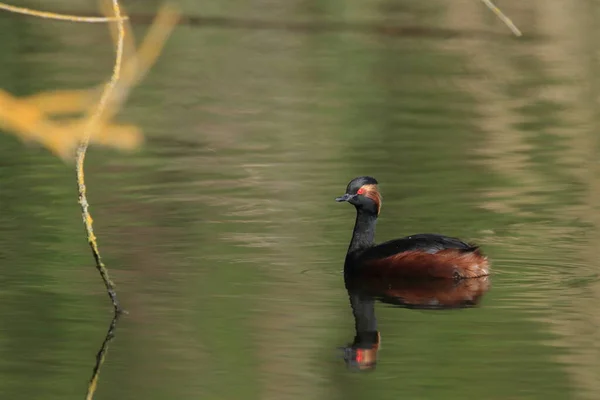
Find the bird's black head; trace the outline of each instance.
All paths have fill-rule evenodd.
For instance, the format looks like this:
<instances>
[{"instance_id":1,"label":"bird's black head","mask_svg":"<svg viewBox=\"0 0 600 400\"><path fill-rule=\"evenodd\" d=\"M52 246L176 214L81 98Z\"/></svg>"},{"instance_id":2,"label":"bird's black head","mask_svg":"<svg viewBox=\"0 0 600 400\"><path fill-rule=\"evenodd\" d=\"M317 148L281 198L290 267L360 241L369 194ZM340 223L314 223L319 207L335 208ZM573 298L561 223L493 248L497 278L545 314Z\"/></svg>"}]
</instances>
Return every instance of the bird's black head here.
<instances>
[{"instance_id":1,"label":"bird's black head","mask_svg":"<svg viewBox=\"0 0 600 400\"><path fill-rule=\"evenodd\" d=\"M377 216L380 211L382 199L378 189L378 183L375 178L368 176L361 176L350 181L347 187L346 192L343 196L336 198L336 202L348 202L352 204L360 211L371 213Z\"/></svg>"}]
</instances>

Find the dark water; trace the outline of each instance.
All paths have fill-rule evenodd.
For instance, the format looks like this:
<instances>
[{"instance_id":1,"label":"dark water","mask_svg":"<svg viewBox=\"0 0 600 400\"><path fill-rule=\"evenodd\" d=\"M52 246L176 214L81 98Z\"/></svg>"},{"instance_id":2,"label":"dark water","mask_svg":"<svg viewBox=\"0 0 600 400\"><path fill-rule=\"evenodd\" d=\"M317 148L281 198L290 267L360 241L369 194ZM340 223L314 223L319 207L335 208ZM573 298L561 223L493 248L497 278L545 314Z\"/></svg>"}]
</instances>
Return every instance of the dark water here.
<instances>
[{"instance_id":1,"label":"dark water","mask_svg":"<svg viewBox=\"0 0 600 400\"><path fill-rule=\"evenodd\" d=\"M183 3L186 15L218 16L238 23L190 22L176 29L161 59L127 104L118 120L141 125L147 137L145 147L131 155L92 146L87 165L89 196L100 247L128 314L119 323L100 376L96 399L467 399L596 399L600 394L597 301L600 295L596 246L600 237L598 161L598 63L594 17L600 10L589 2L500 2L526 35L518 40L478 1L275 1ZM63 399L84 397L98 350L111 320L111 309L85 241L76 195L74 169L38 147L25 145L12 136L0 134L0 399ZM351 178L365 173L378 178L385 199L376 237L379 241L419 232L438 232L479 242L494 264L490 290L476 308L449 311L409 310L377 303L376 312L383 342L375 372L349 373L337 348L353 341L354 325L341 271L354 217L351 206L333 202ZM106 27L45 21L1 13L0 30L7 41L1 41L0 87L20 95L56 88L75 88L96 84L108 76L113 56ZM80 2L64 0L61 11L93 11ZM146 3L132 2L129 11L149 14L155 9ZM135 24L139 40L147 24ZM304 22L302 30L289 24ZM407 29L384 29L387 24Z\"/></svg>"}]
</instances>

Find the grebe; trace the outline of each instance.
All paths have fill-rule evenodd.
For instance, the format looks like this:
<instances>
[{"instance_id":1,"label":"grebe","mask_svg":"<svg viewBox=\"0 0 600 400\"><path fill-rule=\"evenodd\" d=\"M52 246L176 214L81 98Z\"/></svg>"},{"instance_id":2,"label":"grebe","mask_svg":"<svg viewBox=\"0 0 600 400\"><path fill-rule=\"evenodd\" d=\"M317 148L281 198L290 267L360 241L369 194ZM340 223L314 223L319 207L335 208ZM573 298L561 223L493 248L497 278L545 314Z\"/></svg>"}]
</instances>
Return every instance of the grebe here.
<instances>
[{"instance_id":1,"label":"grebe","mask_svg":"<svg viewBox=\"0 0 600 400\"><path fill-rule=\"evenodd\" d=\"M346 257L344 269L346 274L350 272L382 277L416 279L459 279L480 277L489 275L490 266L487 257L482 254L477 246L466 243L458 239L437 234L417 234L375 245L374 240L376 222L380 212L382 201L376 178L362 175L350 181L343 196L336 198L336 202L349 202L355 206L357 213L353 234Z\"/></svg>"}]
</instances>

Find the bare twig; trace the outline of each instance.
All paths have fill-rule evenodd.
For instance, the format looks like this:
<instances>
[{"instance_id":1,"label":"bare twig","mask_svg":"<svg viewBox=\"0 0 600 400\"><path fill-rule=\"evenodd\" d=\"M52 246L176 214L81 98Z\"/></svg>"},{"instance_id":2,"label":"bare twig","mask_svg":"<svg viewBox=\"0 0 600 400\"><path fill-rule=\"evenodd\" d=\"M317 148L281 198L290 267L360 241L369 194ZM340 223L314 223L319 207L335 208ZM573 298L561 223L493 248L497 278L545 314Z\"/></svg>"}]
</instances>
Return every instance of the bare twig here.
<instances>
[{"instance_id":1,"label":"bare twig","mask_svg":"<svg viewBox=\"0 0 600 400\"><path fill-rule=\"evenodd\" d=\"M102 23L111 21L115 21L118 19L115 17L87 17L77 16L47 12L29 9L27 8L14 6L2 3L0 3L0 9L16 13L33 16L50 19L61 20L75 22L98 23ZM128 19L128 17L123 17L123 19Z\"/></svg>"},{"instance_id":2,"label":"bare twig","mask_svg":"<svg viewBox=\"0 0 600 400\"><path fill-rule=\"evenodd\" d=\"M133 53L135 45L132 37L126 42L126 24L127 16L123 16L118 0L102 0L107 2L104 10L106 17L104 21L115 22L116 28L111 30L116 48L116 57L111 78L105 85L89 90L63 90L37 94L25 99L17 99L0 89L0 125L13 131L20 137L37 140L64 159L68 158L74 143L78 143L76 154L76 171L78 190L78 197L87 238L95 260L95 264L102 278L116 313L122 312L113 283L110 278L106 267L102 261L93 227L93 220L89 211L85 182L84 165L87 148L91 141L103 144L110 144L122 148L134 148L141 142L141 135L136 126L111 125L111 121L125 101L132 87L142 79L159 55L167 38L179 20L179 13L175 7L164 5L160 10L146 37L136 54L131 54L124 63L124 47L128 45L128 53ZM50 114L67 114L82 110L85 114L83 118L75 120L64 120L60 123L48 118ZM55 15L26 9L27 14L36 16ZM13 8L0 3L0 9L19 12Z\"/></svg>"},{"instance_id":3,"label":"bare twig","mask_svg":"<svg viewBox=\"0 0 600 400\"><path fill-rule=\"evenodd\" d=\"M510 19L506 15L502 13L503 12L490 1L492 0L482 0L483 3L498 16L500 20L506 24L513 33L517 36L522 36L522 33Z\"/></svg>"},{"instance_id":4,"label":"bare twig","mask_svg":"<svg viewBox=\"0 0 600 400\"><path fill-rule=\"evenodd\" d=\"M118 0L112 0L113 11L118 28L118 37L116 49L116 57L112 75L110 81L105 85L104 90L97 106L92 110L86 126L84 130L84 136L77 150L76 161L76 170L79 198L87 239L93 254L97 268L102 278L116 313L122 312L113 283L110 278L106 267L102 261L93 229L93 220L89 211L89 205L86 195L86 189L84 171L84 162L90 138L98 128L100 122L104 119L103 115L107 106L111 93L116 85L120 75L122 60L125 31L121 11Z\"/></svg>"}]
</instances>

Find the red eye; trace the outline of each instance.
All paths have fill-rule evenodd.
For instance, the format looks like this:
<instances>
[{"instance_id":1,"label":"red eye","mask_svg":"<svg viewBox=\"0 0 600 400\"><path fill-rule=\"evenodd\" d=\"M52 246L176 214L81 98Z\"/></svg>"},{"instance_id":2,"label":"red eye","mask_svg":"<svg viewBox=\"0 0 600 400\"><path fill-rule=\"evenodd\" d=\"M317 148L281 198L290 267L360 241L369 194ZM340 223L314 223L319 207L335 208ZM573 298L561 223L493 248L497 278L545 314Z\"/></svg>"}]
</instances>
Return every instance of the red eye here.
<instances>
[{"instance_id":1,"label":"red eye","mask_svg":"<svg viewBox=\"0 0 600 400\"><path fill-rule=\"evenodd\" d=\"M363 188L359 188L357 192L357 194L361 195L365 193L367 191Z\"/></svg>"}]
</instances>

